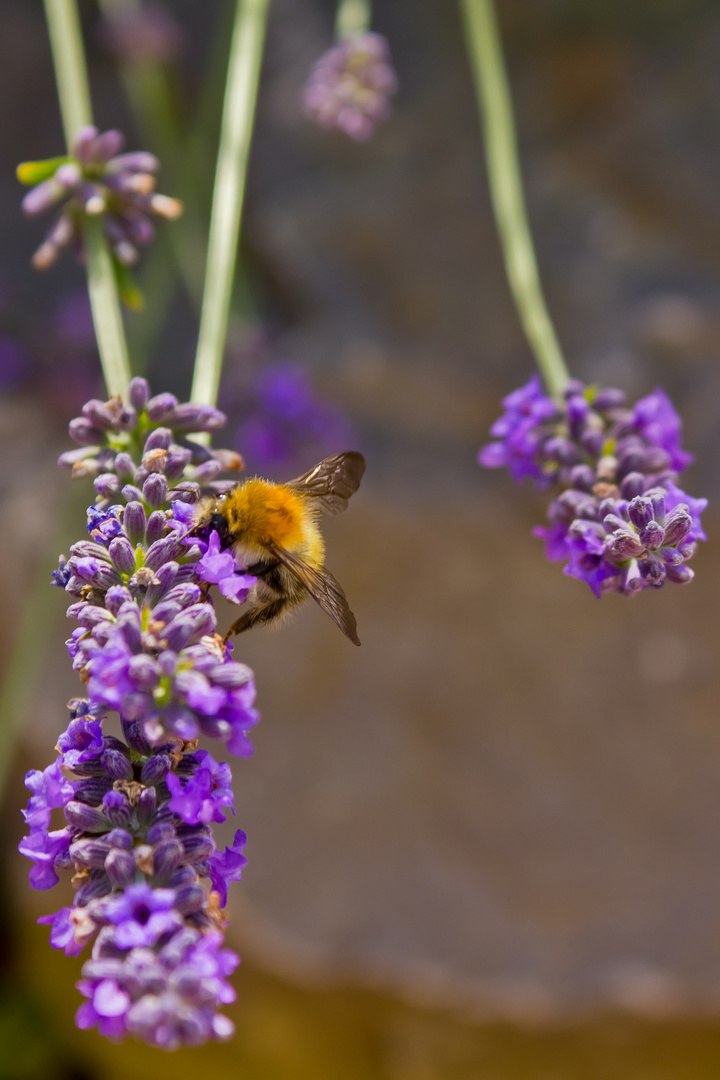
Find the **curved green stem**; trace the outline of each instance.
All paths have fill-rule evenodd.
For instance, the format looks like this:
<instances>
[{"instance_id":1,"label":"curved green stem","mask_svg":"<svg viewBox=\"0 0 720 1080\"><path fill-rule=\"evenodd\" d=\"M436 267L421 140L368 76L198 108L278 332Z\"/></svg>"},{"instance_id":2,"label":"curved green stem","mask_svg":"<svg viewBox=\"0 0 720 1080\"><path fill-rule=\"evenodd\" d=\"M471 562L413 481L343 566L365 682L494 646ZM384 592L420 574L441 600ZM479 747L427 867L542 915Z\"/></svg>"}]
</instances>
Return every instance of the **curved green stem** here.
<instances>
[{"instance_id":1,"label":"curved green stem","mask_svg":"<svg viewBox=\"0 0 720 1080\"><path fill-rule=\"evenodd\" d=\"M340 0L338 5L335 23L335 36L339 40L358 34L367 32L370 28L371 23L372 7L371 0Z\"/></svg>"},{"instance_id":2,"label":"curved green stem","mask_svg":"<svg viewBox=\"0 0 720 1080\"><path fill-rule=\"evenodd\" d=\"M548 390L554 396L559 396L570 377L543 296L525 208L515 135L512 108L492 0L461 0L467 44L472 63L479 104L483 117L487 164L492 199L510 285L525 332Z\"/></svg>"},{"instance_id":3,"label":"curved green stem","mask_svg":"<svg viewBox=\"0 0 720 1080\"><path fill-rule=\"evenodd\" d=\"M87 263L88 283L94 323L107 391L111 394L125 394L131 374L113 266L100 222L85 218L84 239ZM45 8L56 75L62 120L68 148L81 128L92 123L92 112L81 28L75 0L45 0Z\"/></svg>"},{"instance_id":4,"label":"curved green stem","mask_svg":"<svg viewBox=\"0 0 720 1080\"><path fill-rule=\"evenodd\" d=\"M267 18L269 0L238 0L232 40L216 174L199 336L191 401L215 405L220 380L239 237L239 231Z\"/></svg>"}]
</instances>

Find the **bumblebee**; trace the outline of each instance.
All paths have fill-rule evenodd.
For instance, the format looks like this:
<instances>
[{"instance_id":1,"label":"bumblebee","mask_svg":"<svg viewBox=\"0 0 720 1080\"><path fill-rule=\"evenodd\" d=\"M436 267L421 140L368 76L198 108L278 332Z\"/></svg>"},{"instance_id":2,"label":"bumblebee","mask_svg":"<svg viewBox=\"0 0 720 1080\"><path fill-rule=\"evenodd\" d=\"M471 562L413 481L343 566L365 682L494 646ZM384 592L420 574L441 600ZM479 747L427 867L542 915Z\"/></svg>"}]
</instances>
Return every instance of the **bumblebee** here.
<instances>
[{"instance_id":1,"label":"bumblebee","mask_svg":"<svg viewBox=\"0 0 720 1080\"><path fill-rule=\"evenodd\" d=\"M335 515L346 509L350 497L358 488L365 469L365 460L358 452L345 452L325 459L305 474L285 484L277 484L257 477L248 480L220 496L205 499L198 504L198 514L192 531L202 538L217 529L222 549L231 549L239 566L258 579L244 604L244 613L231 626L226 637L281 618L294 610L310 595L355 645L359 646L355 619L340 585L324 565L325 550L317 519L321 513Z\"/></svg>"}]
</instances>

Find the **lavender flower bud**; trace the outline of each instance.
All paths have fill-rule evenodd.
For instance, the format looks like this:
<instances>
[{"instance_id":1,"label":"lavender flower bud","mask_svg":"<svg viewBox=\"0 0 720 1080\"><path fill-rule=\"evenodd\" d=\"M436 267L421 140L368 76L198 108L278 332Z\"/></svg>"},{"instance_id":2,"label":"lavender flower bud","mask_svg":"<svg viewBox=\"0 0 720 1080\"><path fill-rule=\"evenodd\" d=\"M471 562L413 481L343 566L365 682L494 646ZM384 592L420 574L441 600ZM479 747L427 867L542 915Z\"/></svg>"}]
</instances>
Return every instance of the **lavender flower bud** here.
<instances>
[{"instance_id":1,"label":"lavender flower bud","mask_svg":"<svg viewBox=\"0 0 720 1080\"><path fill-rule=\"evenodd\" d=\"M163 782L171 768L172 761L166 754L154 754L144 763L141 772L141 782L147 786L155 786Z\"/></svg>"},{"instance_id":2,"label":"lavender flower bud","mask_svg":"<svg viewBox=\"0 0 720 1080\"><path fill-rule=\"evenodd\" d=\"M640 542L646 550L652 551L660 547L665 540L665 531L660 523L652 519L645 527L640 530L639 537Z\"/></svg>"},{"instance_id":3,"label":"lavender flower bud","mask_svg":"<svg viewBox=\"0 0 720 1080\"><path fill-rule=\"evenodd\" d=\"M169 393L162 393L149 399L146 405L148 415L151 422L155 424L159 424L169 416L178 404L177 398L173 395Z\"/></svg>"},{"instance_id":4,"label":"lavender flower bud","mask_svg":"<svg viewBox=\"0 0 720 1080\"><path fill-rule=\"evenodd\" d=\"M158 510L154 510L150 515L147 522L146 535L146 542L149 548L153 545L165 535L167 527L167 522L164 513Z\"/></svg>"},{"instance_id":5,"label":"lavender flower bud","mask_svg":"<svg viewBox=\"0 0 720 1080\"><path fill-rule=\"evenodd\" d=\"M79 865L92 869L103 869L108 853L112 850L111 845L105 836L100 839L80 839L71 844L69 850L72 860Z\"/></svg>"},{"instance_id":6,"label":"lavender flower bud","mask_svg":"<svg viewBox=\"0 0 720 1080\"><path fill-rule=\"evenodd\" d=\"M129 541L133 548L144 540L147 521L145 511L141 501L130 501L125 508L123 520L123 526Z\"/></svg>"},{"instance_id":7,"label":"lavender flower bud","mask_svg":"<svg viewBox=\"0 0 720 1080\"><path fill-rule=\"evenodd\" d=\"M594 395L592 401L593 408L597 411L601 412L621 407L625 404L626 396L622 390L615 388L599 389Z\"/></svg>"},{"instance_id":8,"label":"lavender flower bud","mask_svg":"<svg viewBox=\"0 0 720 1080\"><path fill-rule=\"evenodd\" d=\"M147 827L150 823L155 815L157 799L157 795L155 787L146 787L141 793L138 799L136 807L136 813L138 821L141 827Z\"/></svg>"},{"instance_id":9,"label":"lavender flower bud","mask_svg":"<svg viewBox=\"0 0 720 1080\"><path fill-rule=\"evenodd\" d=\"M132 809L125 795L120 791L113 790L107 793L103 800L103 810L106 817L114 826L121 828L128 828L132 819Z\"/></svg>"},{"instance_id":10,"label":"lavender flower bud","mask_svg":"<svg viewBox=\"0 0 720 1080\"><path fill-rule=\"evenodd\" d=\"M135 560L135 555L132 546L126 537L122 536L118 536L109 544L108 551L115 565L120 572L129 575L135 572L136 567Z\"/></svg>"},{"instance_id":11,"label":"lavender flower bud","mask_svg":"<svg viewBox=\"0 0 720 1080\"><path fill-rule=\"evenodd\" d=\"M653 518L653 508L651 498L636 497L630 503L628 511L630 519L637 529L641 529L647 525Z\"/></svg>"},{"instance_id":12,"label":"lavender flower bud","mask_svg":"<svg viewBox=\"0 0 720 1080\"><path fill-rule=\"evenodd\" d=\"M213 610L207 604L198 604L183 611L166 626L163 636L167 642L168 649L178 653L194 639L199 638L214 631L216 624L215 616Z\"/></svg>"},{"instance_id":13,"label":"lavender flower bud","mask_svg":"<svg viewBox=\"0 0 720 1080\"><path fill-rule=\"evenodd\" d=\"M103 431L93 424L86 417L80 417L70 421L69 428L69 434L71 439L75 442L83 446L88 446L101 444L104 438Z\"/></svg>"},{"instance_id":14,"label":"lavender flower bud","mask_svg":"<svg viewBox=\"0 0 720 1080\"><path fill-rule=\"evenodd\" d=\"M135 377L130 382L128 388L128 395L131 404L138 414L144 410L147 404L149 397L149 386L146 379L139 377ZM125 154L125 159L129 156ZM152 170L143 170L147 172ZM152 155L147 156L152 157Z\"/></svg>"},{"instance_id":15,"label":"lavender flower bud","mask_svg":"<svg viewBox=\"0 0 720 1080\"><path fill-rule=\"evenodd\" d=\"M198 885L193 885L178 890L176 898L176 909L185 915L202 910L205 900L205 891Z\"/></svg>"},{"instance_id":16,"label":"lavender flower bud","mask_svg":"<svg viewBox=\"0 0 720 1080\"><path fill-rule=\"evenodd\" d=\"M167 481L164 475L157 473L152 473L143 484L143 497L147 505L155 509L160 508L166 500L168 488Z\"/></svg>"},{"instance_id":17,"label":"lavender flower bud","mask_svg":"<svg viewBox=\"0 0 720 1080\"><path fill-rule=\"evenodd\" d=\"M120 889L125 889L136 880L136 868L134 856L128 851L113 849L107 855L104 862L104 869L114 887Z\"/></svg>"},{"instance_id":18,"label":"lavender flower bud","mask_svg":"<svg viewBox=\"0 0 720 1080\"><path fill-rule=\"evenodd\" d=\"M108 828L108 821L104 814L96 809L78 801L71 801L64 808L65 819L71 827L81 832L98 833L106 832Z\"/></svg>"},{"instance_id":19,"label":"lavender flower bud","mask_svg":"<svg viewBox=\"0 0 720 1080\"><path fill-rule=\"evenodd\" d=\"M685 505L681 503L668 517L665 525L664 536L665 544L673 546L679 544L690 532L692 528L692 519Z\"/></svg>"},{"instance_id":20,"label":"lavender flower bud","mask_svg":"<svg viewBox=\"0 0 720 1080\"><path fill-rule=\"evenodd\" d=\"M160 674L157 662L152 657L142 654L131 657L128 666L128 676L138 689L144 691L150 691L156 687L160 680Z\"/></svg>"},{"instance_id":21,"label":"lavender flower bud","mask_svg":"<svg viewBox=\"0 0 720 1080\"><path fill-rule=\"evenodd\" d=\"M114 464L116 473L121 480L127 480L132 478L136 470L136 466L130 454L126 452L121 452L116 455Z\"/></svg>"},{"instance_id":22,"label":"lavender flower bud","mask_svg":"<svg viewBox=\"0 0 720 1080\"><path fill-rule=\"evenodd\" d=\"M147 551L145 558L145 566L149 569L156 571L165 563L174 559L183 552L183 546L176 536L172 535L161 538L154 542Z\"/></svg>"},{"instance_id":23,"label":"lavender flower bud","mask_svg":"<svg viewBox=\"0 0 720 1080\"><path fill-rule=\"evenodd\" d=\"M183 860L185 853L183 845L179 840L174 837L158 843L153 852L153 858L154 872L156 877L163 880L168 880ZM183 910L177 904L178 910Z\"/></svg>"},{"instance_id":24,"label":"lavender flower bud","mask_svg":"<svg viewBox=\"0 0 720 1080\"><path fill-rule=\"evenodd\" d=\"M636 497L642 495L645 491L647 482L645 477L642 473L636 472L630 472L622 481L620 487L621 494L624 499L632 501Z\"/></svg>"},{"instance_id":25,"label":"lavender flower bud","mask_svg":"<svg viewBox=\"0 0 720 1080\"><path fill-rule=\"evenodd\" d=\"M125 603L133 601L131 595L128 589L125 586L118 585L110 587L105 596L105 602L107 610L111 615L116 616Z\"/></svg>"},{"instance_id":26,"label":"lavender flower bud","mask_svg":"<svg viewBox=\"0 0 720 1080\"><path fill-rule=\"evenodd\" d=\"M133 771L132 766L123 753L114 749L109 749L104 751L101 757L101 762L111 780L133 779Z\"/></svg>"},{"instance_id":27,"label":"lavender flower bud","mask_svg":"<svg viewBox=\"0 0 720 1080\"><path fill-rule=\"evenodd\" d=\"M155 577L155 581L149 586L146 595L146 603L151 606L156 605L174 583L179 569L178 563L170 561L159 568Z\"/></svg>"}]
</instances>

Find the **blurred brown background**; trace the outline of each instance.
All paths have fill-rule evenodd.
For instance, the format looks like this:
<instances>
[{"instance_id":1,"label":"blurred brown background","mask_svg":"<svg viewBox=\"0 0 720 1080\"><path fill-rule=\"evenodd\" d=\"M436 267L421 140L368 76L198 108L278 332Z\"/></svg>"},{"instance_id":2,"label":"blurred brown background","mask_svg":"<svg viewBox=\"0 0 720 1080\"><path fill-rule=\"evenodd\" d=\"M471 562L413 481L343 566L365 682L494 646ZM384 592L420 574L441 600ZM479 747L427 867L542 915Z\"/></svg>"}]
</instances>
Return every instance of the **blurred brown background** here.
<instances>
[{"instance_id":1,"label":"blurred brown background","mask_svg":"<svg viewBox=\"0 0 720 1080\"><path fill-rule=\"evenodd\" d=\"M245 220L244 258L254 304L268 331L269 351L303 364L319 393L346 410L369 469L347 515L327 525L328 561L355 609L363 648L355 651L311 604L280 634L258 632L239 641L236 655L255 668L262 716L253 758L235 765L237 825L248 831L248 869L231 902L229 938L242 954L233 1044L166 1057L140 1046L115 1047L72 1029L78 963L53 954L34 918L60 906L61 896L29 892L17 845L24 770L49 763L67 700L77 689L62 643L67 631L62 595L46 589L33 691L3 722L24 732L5 806L5 986L0 1011L0 1076L112 1077L212 1069L219 1077L414 1080L708 1080L720 1071L720 730L717 717L720 560L715 544L720 408L720 6L707 0L546 0L498 2L515 102L529 209L549 305L574 375L639 396L662 383L685 419L685 444L698 458L684 485L695 496L707 495L710 542L696 557L694 585L597 602L588 589L546 562L529 529L544 518L544 498L474 464L503 395L528 378L532 364L509 295L489 203L477 115L456 6L448 0L376 0L374 28L388 36L401 83L393 116L369 144L358 146L311 127L298 100L310 64L331 42L332 4L316 0L276 0L272 13ZM41 4L0 0L1 335L16 343L33 378L8 379L0 411L4 619L0 637L9 657L38 572L82 532L85 500L54 467L67 420L98 383L92 344L64 314L83 278L68 258L42 278L27 266L43 226L21 219L14 163L59 152L61 136ZM172 83L180 117L207 97L207 116L217 118L226 3L169 3L185 35ZM188 393L196 332L195 312L179 286L175 286L147 367L154 388ZM122 128L140 145L112 60L98 43L98 13L83 3L97 123ZM163 272L157 257L146 264L149 314L129 316L139 354ZM249 324L237 315L228 365L242 365ZM200 212L215 168L211 153L195 165ZM186 195L165 171L160 190Z\"/></svg>"}]
</instances>

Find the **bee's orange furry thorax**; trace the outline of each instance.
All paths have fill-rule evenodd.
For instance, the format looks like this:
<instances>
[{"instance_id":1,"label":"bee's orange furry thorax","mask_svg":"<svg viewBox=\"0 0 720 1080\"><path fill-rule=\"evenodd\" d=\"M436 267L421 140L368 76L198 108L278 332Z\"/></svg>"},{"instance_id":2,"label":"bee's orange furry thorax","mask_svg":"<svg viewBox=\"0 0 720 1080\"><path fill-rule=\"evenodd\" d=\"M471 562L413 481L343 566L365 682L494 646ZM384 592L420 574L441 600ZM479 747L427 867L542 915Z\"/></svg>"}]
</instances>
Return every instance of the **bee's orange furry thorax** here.
<instances>
[{"instance_id":1,"label":"bee's orange furry thorax","mask_svg":"<svg viewBox=\"0 0 720 1080\"><path fill-rule=\"evenodd\" d=\"M225 506L225 512L231 532L249 546L262 545L270 541L289 550L295 549L302 543L308 519L311 515L304 499L285 485L277 485L261 479L250 479L229 494Z\"/></svg>"}]
</instances>

